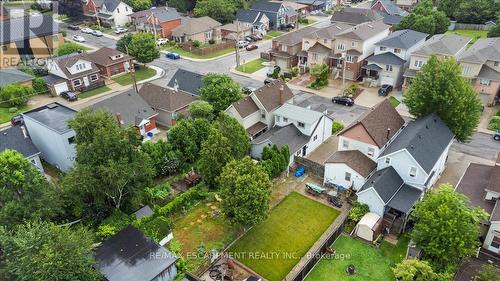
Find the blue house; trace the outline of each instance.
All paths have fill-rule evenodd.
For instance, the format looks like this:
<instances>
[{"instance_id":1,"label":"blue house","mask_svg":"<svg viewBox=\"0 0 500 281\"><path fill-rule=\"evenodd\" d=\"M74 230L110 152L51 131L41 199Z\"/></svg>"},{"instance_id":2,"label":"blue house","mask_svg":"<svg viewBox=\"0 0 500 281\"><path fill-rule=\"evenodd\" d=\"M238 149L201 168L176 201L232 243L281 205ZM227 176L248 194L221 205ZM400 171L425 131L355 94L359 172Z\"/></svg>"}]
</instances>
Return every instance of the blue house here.
<instances>
[{"instance_id":1,"label":"blue house","mask_svg":"<svg viewBox=\"0 0 500 281\"><path fill-rule=\"evenodd\" d=\"M269 21L269 29L278 29L282 25L286 25L286 14L287 8L280 2L258 2L253 4L250 10L264 13L268 17Z\"/></svg>"}]
</instances>

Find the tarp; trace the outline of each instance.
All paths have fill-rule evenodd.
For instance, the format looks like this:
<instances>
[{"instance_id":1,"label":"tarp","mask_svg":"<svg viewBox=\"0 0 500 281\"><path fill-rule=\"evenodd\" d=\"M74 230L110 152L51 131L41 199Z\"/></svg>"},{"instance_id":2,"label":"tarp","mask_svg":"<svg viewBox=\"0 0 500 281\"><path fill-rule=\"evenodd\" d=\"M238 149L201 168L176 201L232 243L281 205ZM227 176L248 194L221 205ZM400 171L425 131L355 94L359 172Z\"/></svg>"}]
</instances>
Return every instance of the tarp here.
<instances>
[{"instance_id":1,"label":"tarp","mask_svg":"<svg viewBox=\"0 0 500 281\"><path fill-rule=\"evenodd\" d=\"M307 187L315 191L315 192L322 193L327 189L325 188L324 188L318 185L311 183L306 183L306 187Z\"/></svg>"}]
</instances>

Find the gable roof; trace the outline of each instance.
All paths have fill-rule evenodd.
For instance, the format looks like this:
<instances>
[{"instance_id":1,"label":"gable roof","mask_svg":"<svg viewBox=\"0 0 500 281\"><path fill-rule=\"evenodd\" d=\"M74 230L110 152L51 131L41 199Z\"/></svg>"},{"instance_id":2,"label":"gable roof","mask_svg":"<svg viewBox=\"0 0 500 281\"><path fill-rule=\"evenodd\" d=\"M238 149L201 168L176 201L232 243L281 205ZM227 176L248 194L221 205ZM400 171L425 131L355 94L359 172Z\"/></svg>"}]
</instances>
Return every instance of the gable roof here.
<instances>
[{"instance_id":1,"label":"gable roof","mask_svg":"<svg viewBox=\"0 0 500 281\"><path fill-rule=\"evenodd\" d=\"M32 119L41 124L61 134L71 131L72 129L69 127L68 122L74 116L77 111L73 109L56 102L55 102L31 110L26 112L22 113L23 117L27 117Z\"/></svg>"},{"instance_id":2,"label":"gable roof","mask_svg":"<svg viewBox=\"0 0 500 281\"><path fill-rule=\"evenodd\" d=\"M480 38L457 58L458 62L463 62L478 63L483 64L488 61L500 61L500 37L496 37L492 38Z\"/></svg>"},{"instance_id":3,"label":"gable roof","mask_svg":"<svg viewBox=\"0 0 500 281\"><path fill-rule=\"evenodd\" d=\"M454 56L468 44L471 40L471 38L457 35L453 34L436 34L429 39L418 49L413 52L412 54L429 56L435 54L439 54L443 55Z\"/></svg>"},{"instance_id":4,"label":"gable roof","mask_svg":"<svg viewBox=\"0 0 500 281\"><path fill-rule=\"evenodd\" d=\"M367 22L359 24L338 34L337 37L341 38L345 38L363 41L373 37L386 30L390 30L390 26L385 24L381 21L375 21L371 22Z\"/></svg>"},{"instance_id":5,"label":"gable roof","mask_svg":"<svg viewBox=\"0 0 500 281\"><path fill-rule=\"evenodd\" d=\"M178 89L191 94L199 95L199 89L204 85L202 80L204 76L201 74L193 72L183 69L178 69L174 74L170 80L168 84L169 87L175 88L176 82L177 82Z\"/></svg>"},{"instance_id":6,"label":"gable roof","mask_svg":"<svg viewBox=\"0 0 500 281\"><path fill-rule=\"evenodd\" d=\"M232 105L241 117L244 118L260 110L254 101L251 96L247 96L233 103L232 104Z\"/></svg>"},{"instance_id":7,"label":"gable roof","mask_svg":"<svg viewBox=\"0 0 500 281\"><path fill-rule=\"evenodd\" d=\"M391 52L386 52L381 54L375 55L373 55L367 58L367 60L369 63L371 62L383 64L398 65L403 65L406 61L403 59L397 56Z\"/></svg>"},{"instance_id":8,"label":"gable roof","mask_svg":"<svg viewBox=\"0 0 500 281\"><path fill-rule=\"evenodd\" d=\"M75 77L79 77L94 73L99 72L99 69L86 53L74 53L66 55L52 58L53 61L64 74L66 78L70 79ZM87 70L73 74L69 72L68 68L71 68L77 61L82 60L89 62L91 66L91 68Z\"/></svg>"},{"instance_id":9,"label":"gable roof","mask_svg":"<svg viewBox=\"0 0 500 281\"><path fill-rule=\"evenodd\" d=\"M319 121L323 117L323 113L288 103L285 103L273 112L276 115L283 116L283 117L299 121L308 124L313 124Z\"/></svg>"},{"instance_id":10,"label":"gable roof","mask_svg":"<svg viewBox=\"0 0 500 281\"><path fill-rule=\"evenodd\" d=\"M101 244L95 253L96 267L104 276L109 281L148 281L152 280L161 273L173 265L177 259L175 255L146 236L140 231L130 225L125 228ZM150 258L152 257L161 257L159 258Z\"/></svg>"},{"instance_id":11,"label":"gable roof","mask_svg":"<svg viewBox=\"0 0 500 281\"><path fill-rule=\"evenodd\" d=\"M134 58L130 56L115 49L114 49L107 47L102 47L95 51L87 54L87 58L89 59L97 65L106 66L112 65L117 63L131 60ZM117 56L122 56L119 58L114 58Z\"/></svg>"},{"instance_id":12,"label":"gable roof","mask_svg":"<svg viewBox=\"0 0 500 281\"><path fill-rule=\"evenodd\" d=\"M361 187L360 192L373 187L385 204L389 203L390 200L396 193L404 184L403 180L392 166L390 166L380 170L379 170L374 173L366 180L365 184Z\"/></svg>"},{"instance_id":13,"label":"gable roof","mask_svg":"<svg viewBox=\"0 0 500 281\"><path fill-rule=\"evenodd\" d=\"M166 88L149 82L142 85L139 91L139 94L150 106L159 110L165 110L171 112L179 110L187 106L198 99L198 97L188 93L181 91L176 91L172 89Z\"/></svg>"},{"instance_id":14,"label":"gable roof","mask_svg":"<svg viewBox=\"0 0 500 281\"><path fill-rule=\"evenodd\" d=\"M27 17L13 18L1 22L0 29L0 44L3 44L11 42L18 42L27 39L52 35L59 33L59 25L53 20L52 16L42 15L36 15Z\"/></svg>"},{"instance_id":15,"label":"gable roof","mask_svg":"<svg viewBox=\"0 0 500 281\"><path fill-rule=\"evenodd\" d=\"M377 166L376 162L375 162L364 154L357 150L349 150L345 151L338 151L333 154L330 158L325 161L325 163L341 163L345 164L357 172L365 178L369 176L371 172L375 170Z\"/></svg>"},{"instance_id":16,"label":"gable roof","mask_svg":"<svg viewBox=\"0 0 500 281\"><path fill-rule=\"evenodd\" d=\"M307 26L309 27L302 28L298 30L282 35L273 39L273 41L286 45L290 46L303 43L302 42L302 40L305 36L314 32L318 29L317 28L313 26Z\"/></svg>"},{"instance_id":17,"label":"gable roof","mask_svg":"<svg viewBox=\"0 0 500 281\"><path fill-rule=\"evenodd\" d=\"M409 29L399 30L392 33L388 36L374 44L377 46L384 46L388 47L395 48L407 49L413 46L417 43L426 38L428 34L416 31Z\"/></svg>"},{"instance_id":18,"label":"gable roof","mask_svg":"<svg viewBox=\"0 0 500 281\"><path fill-rule=\"evenodd\" d=\"M11 84L18 82L24 82L29 81L34 79L35 77L26 73L21 71L14 68L3 68L1 69L0 70L0 88L5 86Z\"/></svg>"},{"instance_id":19,"label":"gable roof","mask_svg":"<svg viewBox=\"0 0 500 281\"><path fill-rule=\"evenodd\" d=\"M265 108L267 112L271 112L284 103L293 98L293 93L287 85L283 82L279 80L276 80L271 83L263 86L256 90L252 95L256 95L255 96ZM283 85L283 90L282 97L280 97L280 90Z\"/></svg>"},{"instance_id":20,"label":"gable roof","mask_svg":"<svg viewBox=\"0 0 500 281\"><path fill-rule=\"evenodd\" d=\"M324 45L319 42L316 42L313 46L308 49L307 52L322 53L324 53L329 54L331 51L332 50L328 47Z\"/></svg>"},{"instance_id":21,"label":"gable roof","mask_svg":"<svg viewBox=\"0 0 500 281\"><path fill-rule=\"evenodd\" d=\"M0 130L0 152L5 150L10 149L14 150L20 153L26 157L30 157L40 152L27 134L25 127L19 126L12 126Z\"/></svg>"},{"instance_id":22,"label":"gable roof","mask_svg":"<svg viewBox=\"0 0 500 281\"><path fill-rule=\"evenodd\" d=\"M377 0L372 2L372 7L378 2L380 2L384 8L385 12L386 12L390 15L395 15L404 16L408 14L407 12L402 9L393 2L389 0Z\"/></svg>"},{"instance_id":23,"label":"gable roof","mask_svg":"<svg viewBox=\"0 0 500 281\"><path fill-rule=\"evenodd\" d=\"M272 145L276 145L280 148L285 145L288 145L291 153L294 153L300 149L307 144L310 138L302 133L292 124L282 127L276 126L262 134L252 141L252 144L259 144L269 141Z\"/></svg>"},{"instance_id":24,"label":"gable roof","mask_svg":"<svg viewBox=\"0 0 500 281\"><path fill-rule=\"evenodd\" d=\"M455 191L463 194L468 197L472 206L481 208L489 214L492 215L495 204L492 200L485 200L486 190L492 178L493 170L495 169L500 170L500 167L488 165L474 163L470 163L460 180L456 187Z\"/></svg>"},{"instance_id":25,"label":"gable roof","mask_svg":"<svg viewBox=\"0 0 500 281\"><path fill-rule=\"evenodd\" d=\"M261 2L257 2L255 3L251 6L251 10L261 11L266 12L273 12L277 13L279 10L283 5L284 4L280 2L262 1Z\"/></svg>"},{"instance_id":26,"label":"gable roof","mask_svg":"<svg viewBox=\"0 0 500 281\"><path fill-rule=\"evenodd\" d=\"M402 128L405 122L403 119L391 104L388 99L385 99L372 108L361 115L359 119L351 124L339 134L342 134L360 123L364 127L366 131L377 145L380 148L384 146L397 132L401 128ZM388 133L388 129L390 129L389 136Z\"/></svg>"},{"instance_id":27,"label":"gable roof","mask_svg":"<svg viewBox=\"0 0 500 281\"><path fill-rule=\"evenodd\" d=\"M500 82L500 72L499 72L494 69L490 67L486 64L483 64L480 71L477 76L478 78L483 79L491 80Z\"/></svg>"},{"instance_id":28,"label":"gable roof","mask_svg":"<svg viewBox=\"0 0 500 281\"><path fill-rule=\"evenodd\" d=\"M412 208L422 195L422 191L419 189L405 183L396 193L393 197L387 204L387 206L394 209L402 212L406 214Z\"/></svg>"},{"instance_id":29,"label":"gable roof","mask_svg":"<svg viewBox=\"0 0 500 281\"><path fill-rule=\"evenodd\" d=\"M366 22L378 21L383 19L383 16L377 11L369 9L365 9L349 7L346 7L342 9L334 12L331 18L331 22L341 22L350 24L355 25Z\"/></svg>"},{"instance_id":30,"label":"gable roof","mask_svg":"<svg viewBox=\"0 0 500 281\"><path fill-rule=\"evenodd\" d=\"M261 13L261 12L253 10L251 10L239 9L236 14L236 20L243 22L252 23L252 24L256 22L260 19Z\"/></svg>"},{"instance_id":31,"label":"gable roof","mask_svg":"<svg viewBox=\"0 0 500 281\"><path fill-rule=\"evenodd\" d=\"M398 24L402 21L403 17L404 16L394 15L390 15L386 14L385 16L384 14L383 22L388 25L392 25L393 26Z\"/></svg>"},{"instance_id":32,"label":"gable roof","mask_svg":"<svg viewBox=\"0 0 500 281\"><path fill-rule=\"evenodd\" d=\"M222 25L222 24L215 20L207 16L197 18L191 18L185 22L178 26L172 29L172 35L176 37L187 35L192 35L204 32L208 30L211 30Z\"/></svg>"},{"instance_id":33,"label":"gable roof","mask_svg":"<svg viewBox=\"0 0 500 281\"><path fill-rule=\"evenodd\" d=\"M112 96L96 103L90 107L94 110L98 110L102 109L111 112L113 115L119 113L123 122L123 126L139 126L142 121L150 118L158 114L146 103L146 102L142 97L136 94L134 90L129 90L114 96Z\"/></svg>"},{"instance_id":34,"label":"gable roof","mask_svg":"<svg viewBox=\"0 0 500 281\"><path fill-rule=\"evenodd\" d=\"M115 10L122 1L120 0L104 0L103 3L107 10L112 12L113 11Z\"/></svg>"},{"instance_id":35,"label":"gable roof","mask_svg":"<svg viewBox=\"0 0 500 281\"><path fill-rule=\"evenodd\" d=\"M152 15L151 14L161 22L172 21L170 20L180 19L181 17L177 10L175 8L171 7L157 7L146 10L139 11L134 13L128 16L135 19L143 18L147 18Z\"/></svg>"},{"instance_id":36,"label":"gable roof","mask_svg":"<svg viewBox=\"0 0 500 281\"><path fill-rule=\"evenodd\" d=\"M306 37L311 38L331 39L335 39L335 36L340 33L352 27L351 25L344 23L332 23L332 24L326 27L322 28L320 28L310 34L307 34Z\"/></svg>"},{"instance_id":37,"label":"gable roof","mask_svg":"<svg viewBox=\"0 0 500 281\"><path fill-rule=\"evenodd\" d=\"M423 169L428 173L430 172L441 155L453 139L454 135L437 114L433 113L426 116L410 122L407 125L401 132L387 147L380 156L381 157L401 150L406 149Z\"/></svg>"}]
</instances>

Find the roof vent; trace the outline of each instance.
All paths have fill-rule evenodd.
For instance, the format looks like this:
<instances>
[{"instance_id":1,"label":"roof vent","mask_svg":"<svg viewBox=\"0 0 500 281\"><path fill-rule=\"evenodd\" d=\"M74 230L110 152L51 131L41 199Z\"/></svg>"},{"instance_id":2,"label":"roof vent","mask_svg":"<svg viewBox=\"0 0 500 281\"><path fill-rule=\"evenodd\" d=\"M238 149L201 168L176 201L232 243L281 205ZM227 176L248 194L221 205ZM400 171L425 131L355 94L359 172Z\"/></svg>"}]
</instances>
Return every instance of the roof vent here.
<instances>
[{"instance_id":1,"label":"roof vent","mask_svg":"<svg viewBox=\"0 0 500 281\"><path fill-rule=\"evenodd\" d=\"M53 109L59 106L55 103L50 103L52 104L47 104L46 107L50 109Z\"/></svg>"},{"instance_id":2,"label":"roof vent","mask_svg":"<svg viewBox=\"0 0 500 281\"><path fill-rule=\"evenodd\" d=\"M414 149L414 145L411 145L410 148L413 149Z\"/></svg>"}]
</instances>

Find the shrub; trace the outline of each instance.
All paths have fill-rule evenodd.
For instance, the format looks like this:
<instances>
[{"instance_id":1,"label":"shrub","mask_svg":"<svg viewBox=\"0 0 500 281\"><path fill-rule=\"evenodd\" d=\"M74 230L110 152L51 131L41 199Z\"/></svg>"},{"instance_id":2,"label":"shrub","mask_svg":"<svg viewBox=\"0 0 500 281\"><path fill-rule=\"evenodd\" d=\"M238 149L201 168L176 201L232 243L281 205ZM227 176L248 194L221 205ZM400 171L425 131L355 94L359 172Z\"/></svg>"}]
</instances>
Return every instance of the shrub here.
<instances>
[{"instance_id":1,"label":"shrub","mask_svg":"<svg viewBox=\"0 0 500 281\"><path fill-rule=\"evenodd\" d=\"M275 144L271 147L264 147L262 154L262 160L260 164L264 169L271 179L272 178L277 177L284 171L288 168L290 157L290 153L288 145L283 146L280 150Z\"/></svg>"},{"instance_id":2,"label":"shrub","mask_svg":"<svg viewBox=\"0 0 500 281\"><path fill-rule=\"evenodd\" d=\"M118 209L115 209L111 215L104 220L103 221L99 226L103 226L105 230L109 231L111 227L115 229L116 233L117 232L123 229L127 226L132 223L133 220L131 216L129 216Z\"/></svg>"},{"instance_id":3,"label":"shrub","mask_svg":"<svg viewBox=\"0 0 500 281\"><path fill-rule=\"evenodd\" d=\"M298 67L294 66L295 67L292 67L291 71L292 77L296 77L297 76L299 71Z\"/></svg>"},{"instance_id":4,"label":"shrub","mask_svg":"<svg viewBox=\"0 0 500 281\"><path fill-rule=\"evenodd\" d=\"M272 75L273 80L274 79L278 79L279 75L280 70L279 72L278 68L274 68Z\"/></svg>"},{"instance_id":5,"label":"shrub","mask_svg":"<svg viewBox=\"0 0 500 281\"><path fill-rule=\"evenodd\" d=\"M30 87L17 83L16 83L5 86L0 89L0 100L4 102L9 106L14 107L25 105L29 99L29 97L34 95L34 90Z\"/></svg>"},{"instance_id":6,"label":"shrub","mask_svg":"<svg viewBox=\"0 0 500 281\"><path fill-rule=\"evenodd\" d=\"M18 108L16 107L10 107L8 110L9 113L16 113L18 110Z\"/></svg>"},{"instance_id":7,"label":"shrub","mask_svg":"<svg viewBox=\"0 0 500 281\"><path fill-rule=\"evenodd\" d=\"M488 128L488 129L493 130L500 130L500 116L493 116L489 123Z\"/></svg>"},{"instance_id":8,"label":"shrub","mask_svg":"<svg viewBox=\"0 0 500 281\"><path fill-rule=\"evenodd\" d=\"M153 201L167 198L170 194L171 189L169 183L165 182L157 185L153 187L148 187L144 190L149 199L149 201Z\"/></svg>"},{"instance_id":9,"label":"shrub","mask_svg":"<svg viewBox=\"0 0 500 281\"><path fill-rule=\"evenodd\" d=\"M215 40L213 39L211 39L207 42L211 45L215 44Z\"/></svg>"},{"instance_id":10,"label":"shrub","mask_svg":"<svg viewBox=\"0 0 500 281\"><path fill-rule=\"evenodd\" d=\"M355 222L359 222L364 215L370 211L369 208L369 206L363 203L357 202L355 202L348 216L349 219Z\"/></svg>"},{"instance_id":11,"label":"shrub","mask_svg":"<svg viewBox=\"0 0 500 281\"><path fill-rule=\"evenodd\" d=\"M117 232L116 227L111 225L105 224L99 226L96 232L96 236L102 241L116 234Z\"/></svg>"},{"instance_id":12,"label":"shrub","mask_svg":"<svg viewBox=\"0 0 500 281\"><path fill-rule=\"evenodd\" d=\"M80 45L76 43L71 42L67 42L63 44L56 50L57 56L61 56L70 54L83 51L84 50L83 46Z\"/></svg>"},{"instance_id":13,"label":"shrub","mask_svg":"<svg viewBox=\"0 0 500 281\"><path fill-rule=\"evenodd\" d=\"M332 135L334 135L339 132L344 128L344 125L342 123L335 121L334 121L332 125Z\"/></svg>"},{"instance_id":14,"label":"shrub","mask_svg":"<svg viewBox=\"0 0 500 281\"><path fill-rule=\"evenodd\" d=\"M500 108L496 113L495 115L498 116L500 116Z\"/></svg>"},{"instance_id":15,"label":"shrub","mask_svg":"<svg viewBox=\"0 0 500 281\"><path fill-rule=\"evenodd\" d=\"M153 239L154 241L159 242L166 236L171 232L172 225L170 221L166 217L162 216L158 216L152 217L143 218L139 220L135 220L132 224L137 228L142 231L145 235Z\"/></svg>"},{"instance_id":16,"label":"shrub","mask_svg":"<svg viewBox=\"0 0 500 281\"><path fill-rule=\"evenodd\" d=\"M354 84L350 85L346 90L345 88L344 94L345 96L352 97L356 94L359 89L359 86L357 84Z\"/></svg>"},{"instance_id":17,"label":"shrub","mask_svg":"<svg viewBox=\"0 0 500 281\"><path fill-rule=\"evenodd\" d=\"M201 42L197 40L196 40L192 42L192 46L196 48L199 48L201 46Z\"/></svg>"},{"instance_id":18,"label":"shrub","mask_svg":"<svg viewBox=\"0 0 500 281\"><path fill-rule=\"evenodd\" d=\"M33 79L32 84L33 90L34 90L36 94L40 94L45 93L48 91L48 87L44 79L40 77L36 77L38 78Z\"/></svg>"},{"instance_id":19,"label":"shrub","mask_svg":"<svg viewBox=\"0 0 500 281\"><path fill-rule=\"evenodd\" d=\"M208 197L209 193L207 189L201 185L198 185L175 197L172 201L161 207L157 208L156 213L163 216L167 217L175 212L182 210L187 210L197 202L204 199Z\"/></svg>"}]
</instances>

